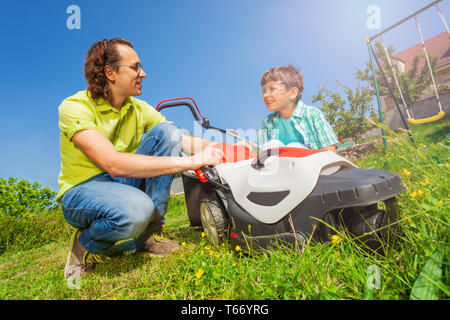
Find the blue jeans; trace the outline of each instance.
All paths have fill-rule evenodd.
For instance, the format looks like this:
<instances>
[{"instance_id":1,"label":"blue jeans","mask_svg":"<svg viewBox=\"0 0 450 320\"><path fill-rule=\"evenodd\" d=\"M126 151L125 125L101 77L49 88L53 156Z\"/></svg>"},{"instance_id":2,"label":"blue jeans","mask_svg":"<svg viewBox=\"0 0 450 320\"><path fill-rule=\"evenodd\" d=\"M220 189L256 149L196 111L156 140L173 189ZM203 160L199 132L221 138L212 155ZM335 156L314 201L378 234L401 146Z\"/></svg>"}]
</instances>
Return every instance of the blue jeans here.
<instances>
[{"instance_id":1,"label":"blue jeans","mask_svg":"<svg viewBox=\"0 0 450 320\"><path fill-rule=\"evenodd\" d=\"M108 250L118 241L130 239L123 247L124 251L133 250L144 251L144 242L150 233L161 229L165 221L164 217L167 207L173 175L160 176L151 178L128 178L124 177L112 178L108 173L102 173L91 178L67 191L61 200L64 217L69 224L82 231L79 237L80 244L88 251L94 253L102 253ZM149 132L143 135L141 143L135 153L154 156L179 156L181 149L181 131L169 123L164 122L154 126Z\"/></svg>"}]
</instances>

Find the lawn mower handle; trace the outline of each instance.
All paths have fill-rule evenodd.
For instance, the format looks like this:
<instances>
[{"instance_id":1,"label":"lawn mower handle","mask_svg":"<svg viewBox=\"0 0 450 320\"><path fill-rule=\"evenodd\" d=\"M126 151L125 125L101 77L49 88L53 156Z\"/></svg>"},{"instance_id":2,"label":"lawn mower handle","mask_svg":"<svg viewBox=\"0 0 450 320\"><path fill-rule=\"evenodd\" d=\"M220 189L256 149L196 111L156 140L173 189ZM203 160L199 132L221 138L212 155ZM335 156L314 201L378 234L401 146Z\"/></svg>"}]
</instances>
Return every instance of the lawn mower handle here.
<instances>
[{"instance_id":1,"label":"lawn mower handle","mask_svg":"<svg viewBox=\"0 0 450 320\"><path fill-rule=\"evenodd\" d=\"M192 98L188 97L184 97L180 98L177 98L164 100L158 103L156 110L159 111L166 108L181 106L187 106L190 110L195 119L203 128L208 129L213 129L218 131L226 135L228 135L236 139L246 141L255 148L258 149L259 147L257 144L250 142L234 133L230 131L211 126L209 120L202 115L195 102ZM183 100L190 100L195 104L196 111L193 106L190 102L188 102ZM202 121L198 115L199 113L202 119Z\"/></svg>"},{"instance_id":2,"label":"lawn mower handle","mask_svg":"<svg viewBox=\"0 0 450 320\"><path fill-rule=\"evenodd\" d=\"M186 99L184 98L178 98L176 99L163 100L157 105L156 110L160 112L162 109L180 106L187 106L190 110L195 119L202 127L207 129L210 128L208 119L203 117L201 114L203 121L200 120L200 118L194 108L192 104L186 101L177 101L175 100ZM170 101L174 101L175 102L170 102Z\"/></svg>"},{"instance_id":3,"label":"lawn mower handle","mask_svg":"<svg viewBox=\"0 0 450 320\"><path fill-rule=\"evenodd\" d=\"M198 109L193 99L186 97L184 98L180 98L165 100L162 101L157 105L156 110L159 111L166 108L181 106L187 106L190 110L195 119L201 126L202 127L206 129L213 129L218 131L224 134L229 134L226 130L218 128L211 126L209 120L202 115ZM200 118L191 103L184 101L176 101L181 99L191 99L194 103L197 109L197 110L202 118L202 121ZM168 102L170 101L175 101L177 102ZM241 138L239 137L234 137L237 138Z\"/></svg>"}]
</instances>

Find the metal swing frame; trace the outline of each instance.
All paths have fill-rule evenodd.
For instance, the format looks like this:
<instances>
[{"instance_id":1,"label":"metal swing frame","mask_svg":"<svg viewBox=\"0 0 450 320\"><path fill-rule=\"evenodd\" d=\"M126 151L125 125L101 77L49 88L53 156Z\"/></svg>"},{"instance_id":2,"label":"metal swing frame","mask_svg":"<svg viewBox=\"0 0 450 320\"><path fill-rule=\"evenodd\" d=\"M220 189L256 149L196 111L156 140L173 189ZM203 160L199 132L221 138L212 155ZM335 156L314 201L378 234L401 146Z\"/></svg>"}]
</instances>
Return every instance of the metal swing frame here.
<instances>
[{"instance_id":1,"label":"metal swing frame","mask_svg":"<svg viewBox=\"0 0 450 320\"><path fill-rule=\"evenodd\" d=\"M442 119L445 116L434 78L430 61L417 17L421 13L433 6L436 6L439 15L450 37L450 32L448 26L442 13L437 5L437 4L443 0L436 0L386 29L371 37L366 38L366 42L368 46L370 60L374 80L381 123L384 123L379 90L374 61L374 59L381 73L382 77L388 88L390 94L398 110L404 125L407 130L411 140L414 144L408 125L408 122L412 124L421 124L428 123ZM391 85L376 56L371 43L373 41L389 31L397 27L412 18L415 18L416 26L421 40L422 46L427 62L439 108L439 113L434 116L422 119L414 119L410 110L406 103L395 73L389 54L382 40L381 42L383 47L390 67L394 76L395 81L408 117L407 122L401 111L400 105L395 95ZM383 137L386 135L383 129ZM386 140L383 138L385 145L386 147Z\"/></svg>"}]
</instances>

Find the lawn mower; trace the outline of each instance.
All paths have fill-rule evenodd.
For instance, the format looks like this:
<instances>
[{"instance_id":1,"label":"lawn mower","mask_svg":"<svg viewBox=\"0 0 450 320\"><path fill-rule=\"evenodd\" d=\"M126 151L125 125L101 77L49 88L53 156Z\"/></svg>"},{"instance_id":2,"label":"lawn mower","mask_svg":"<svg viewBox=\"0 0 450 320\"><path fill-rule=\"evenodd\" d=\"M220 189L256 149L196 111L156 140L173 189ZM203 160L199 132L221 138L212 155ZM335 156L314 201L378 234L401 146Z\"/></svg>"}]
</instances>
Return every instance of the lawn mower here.
<instances>
[{"instance_id":1,"label":"lawn mower","mask_svg":"<svg viewBox=\"0 0 450 320\"><path fill-rule=\"evenodd\" d=\"M386 171L360 168L351 162L331 151L284 147L273 148L254 153L244 146L222 143L215 146L223 151L226 156L221 164L214 167L204 167L194 171L184 171L182 175L187 211L190 223L193 227L202 226L208 237L216 244L228 241L233 249L237 245L246 250L257 248L273 249L280 243L300 247L309 241L325 242L341 231L349 232L366 250L383 253L395 237L398 224L398 205L395 197L406 190L398 174ZM232 132L210 126L209 120L201 115L195 102L189 97L162 101L157 107L158 111L171 107L186 106L190 109L196 121L205 129L214 129L238 139L242 139ZM198 115L191 103L186 100L193 102L202 119Z\"/></svg>"}]
</instances>

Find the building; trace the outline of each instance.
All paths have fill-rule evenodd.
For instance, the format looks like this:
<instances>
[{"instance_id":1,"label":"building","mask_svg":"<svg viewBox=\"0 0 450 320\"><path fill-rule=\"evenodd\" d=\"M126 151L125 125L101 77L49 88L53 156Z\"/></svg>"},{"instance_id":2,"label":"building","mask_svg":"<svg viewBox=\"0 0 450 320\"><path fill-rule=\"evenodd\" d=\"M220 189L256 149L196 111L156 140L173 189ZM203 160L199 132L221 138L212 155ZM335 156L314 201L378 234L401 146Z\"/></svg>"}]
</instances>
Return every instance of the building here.
<instances>
[{"instance_id":1,"label":"building","mask_svg":"<svg viewBox=\"0 0 450 320\"><path fill-rule=\"evenodd\" d=\"M446 31L438 35L425 41L425 45L429 56L434 56L438 57L435 78L436 84L438 87L445 86L450 87L450 36ZM419 43L414 46L392 56L392 63L396 65L401 72L408 72L413 66L414 58L418 55L423 53L422 45ZM395 107L394 101L388 96L383 96L380 101L385 112ZM424 100L435 95L434 88L431 87L427 89L419 100ZM418 67L418 71L422 70L423 67L428 68L426 64L425 58L421 59ZM392 80L391 86L396 89L396 84ZM403 103L400 100L399 103Z\"/></svg>"}]
</instances>

